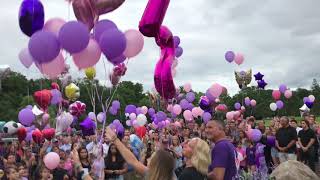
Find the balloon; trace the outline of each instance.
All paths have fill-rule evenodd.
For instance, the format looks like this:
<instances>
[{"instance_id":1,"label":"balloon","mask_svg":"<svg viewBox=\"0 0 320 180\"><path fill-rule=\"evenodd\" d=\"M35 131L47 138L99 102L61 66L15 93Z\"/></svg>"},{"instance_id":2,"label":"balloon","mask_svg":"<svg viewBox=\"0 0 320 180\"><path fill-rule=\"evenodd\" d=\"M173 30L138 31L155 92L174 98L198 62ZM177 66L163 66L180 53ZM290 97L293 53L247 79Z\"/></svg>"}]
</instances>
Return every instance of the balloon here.
<instances>
[{"instance_id":1,"label":"balloon","mask_svg":"<svg viewBox=\"0 0 320 180\"><path fill-rule=\"evenodd\" d=\"M183 112L183 116L186 121L192 121L193 119L192 112L189 110L187 110Z\"/></svg>"},{"instance_id":2,"label":"balloon","mask_svg":"<svg viewBox=\"0 0 320 180\"><path fill-rule=\"evenodd\" d=\"M276 140L275 136L267 136L267 145L272 146L270 147L275 147L275 144Z\"/></svg>"},{"instance_id":3,"label":"balloon","mask_svg":"<svg viewBox=\"0 0 320 180\"><path fill-rule=\"evenodd\" d=\"M53 169L57 168L60 162L60 158L58 154L54 152L49 152L49 153L45 155L43 161L45 165L49 170L53 170Z\"/></svg>"},{"instance_id":4,"label":"balloon","mask_svg":"<svg viewBox=\"0 0 320 180\"><path fill-rule=\"evenodd\" d=\"M307 107L311 109L313 106L313 102L307 101L305 104Z\"/></svg>"},{"instance_id":5,"label":"balloon","mask_svg":"<svg viewBox=\"0 0 320 180\"><path fill-rule=\"evenodd\" d=\"M102 33L101 37L100 38L99 43L101 50L107 58L109 60L113 59L122 55L126 47L126 39L125 35L122 32L117 29L111 29Z\"/></svg>"},{"instance_id":6,"label":"balloon","mask_svg":"<svg viewBox=\"0 0 320 180\"><path fill-rule=\"evenodd\" d=\"M186 99L182 99L180 102L180 105L182 109L187 109L189 104L189 103Z\"/></svg>"},{"instance_id":7,"label":"balloon","mask_svg":"<svg viewBox=\"0 0 320 180\"><path fill-rule=\"evenodd\" d=\"M136 114L134 113L130 113L129 117L131 120L135 120L136 118Z\"/></svg>"},{"instance_id":8,"label":"balloon","mask_svg":"<svg viewBox=\"0 0 320 180\"><path fill-rule=\"evenodd\" d=\"M195 93L191 92L189 92L186 94L186 98L188 102L192 103L195 99Z\"/></svg>"},{"instance_id":9,"label":"balloon","mask_svg":"<svg viewBox=\"0 0 320 180\"><path fill-rule=\"evenodd\" d=\"M57 38L53 33L45 31L39 31L35 33L31 36L31 37L28 44L28 48L30 53L33 58L34 62L38 63L39 64L51 62L53 60L59 55L60 51L60 46L59 42Z\"/></svg>"},{"instance_id":10,"label":"balloon","mask_svg":"<svg viewBox=\"0 0 320 180\"><path fill-rule=\"evenodd\" d=\"M279 91L282 93L285 93L286 89L287 91L287 86L285 84L281 84L279 87Z\"/></svg>"},{"instance_id":11,"label":"balloon","mask_svg":"<svg viewBox=\"0 0 320 180\"><path fill-rule=\"evenodd\" d=\"M95 121L97 119L95 113L93 112L89 112L88 116L90 119Z\"/></svg>"},{"instance_id":12,"label":"balloon","mask_svg":"<svg viewBox=\"0 0 320 180\"><path fill-rule=\"evenodd\" d=\"M303 100L304 103L308 102L309 101L310 101L309 97L304 97Z\"/></svg>"},{"instance_id":13,"label":"balloon","mask_svg":"<svg viewBox=\"0 0 320 180\"><path fill-rule=\"evenodd\" d=\"M183 53L183 50L180 46L176 48L175 51L175 55L177 58L181 57Z\"/></svg>"},{"instance_id":14,"label":"balloon","mask_svg":"<svg viewBox=\"0 0 320 180\"><path fill-rule=\"evenodd\" d=\"M117 65L113 68L113 74L117 76L124 76L126 72L127 68L125 64L123 63L121 63Z\"/></svg>"},{"instance_id":15,"label":"balloon","mask_svg":"<svg viewBox=\"0 0 320 180\"><path fill-rule=\"evenodd\" d=\"M53 60L47 63L39 64L38 65L41 72L46 75L51 79L56 79L59 75L63 73L65 69L65 60L61 52L60 52L58 56Z\"/></svg>"},{"instance_id":16,"label":"balloon","mask_svg":"<svg viewBox=\"0 0 320 180\"><path fill-rule=\"evenodd\" d=\"M284 96L288 99L292 97L292 91L290 90L286 90L284 94Z\"/></svg>"},{"instance_id":17,"label":"balloon","mask_svg":"<svg viewBox=\"0 0 320 180\"><path fill-rule=\"evenodd\" d=\"M37 143L38 144L40 144L43 140L43 136L40 130L38 129L34 130L32 133L32 137L33 141Z\"/></svg>"},{"instance_id":18,"label":"balloon","mask_svg":"<svg viewBox=\"0 0 320 180\"><path fill-rule=\"evenodd\" d=\"M109 61L110 62L114 65L118 65L122 63L126 60L126 56L125 56L121 54L120 56L110 59L108 59Z\"/></svg>"},{"instance_id":19,"label":"balloon","mask_svg":"<svg viewBox=\"0 0 320 180\"><path fill-rule=\"evenodd\" d=\"M78 53L85 49L88 45L90 39L89 32L85 25L83 23L76 21L70 21L63 25L60 30L58 38L63 48L67 51L72 54L74 53Z\"/></svg>"},{"instance_id":20,"label":"balloon","mask_svg":"<svg viewBox=\"0 0 320 180\"><path fill-rule=\"evenodd\" d=\"M106 19L102 20L101 20L96 23L93 30L94 37L97 42L99 42L102 34L106 31L114 29L118 29L116 25L113 21Z\"/></svg>"},{"instance_id":21,"label":"balloon","mask_svg":"<svg viewBox=\"0 0 320 180\"><path fill-rule=\"evenodd\" d=\"M116 9L122 5L125 0L96 0L95 5L96 11L97 9L97 14L100 15L108 13Z\"/></svg>"},{"instance_id":22,"label":"balloon","mask_svg":"<svg viewBox=\"0 0 320 180\"><path fill-rule=\"evenodd\" d=\"M42 130L43 137L49 141L51 141L51 140L55 135L55 129L53 128L48 128L50 129L46 129Z\"/></svg>"},{"instance_id":23,"label":"balloon","mask_svg":"<svg viewBox=\"0 0 320 180\"><path fill-rule=\"evenodd\" d=\"M137 123L139 126L143 126L147 123L147 119L145 115L143 114L139 114L137 117Z\"/></svg>"},{"instance_id":24,"label":"balloon","mask_svg":"<svg viewBox=\"0 0 320 180\"><path fill-rule=\"evenodd\" d=\"M142 106L141 109L142 114L146 115L148 112L148 108L146 106Z\"/></svg>"},{"instance_id":25,"label":"balloon","mask_svg":"<svg viewBox=\"0 0 320 180\"><path fill-rule=\"evenodd\" d=\"M155 114L155 110L153 108L149 108L148 111L149 116L151 116L151 117Z\"/></svg>"},{"instance_id":26,"label":"balloon","mask_svg":"<svg viewBox=\"0 0 320 180\"><path fill-rule=\"evenodd\" d=\"M256 81L264 80L263 79L264 75L259 72L258 73L254 75Z\"/></svg>"},{"instance_id":27,"label":"balloon","mask_svg":"<svg viewBox=\"0 0 320 180\"><path fill-rule=\"evenodd\" d=\"M109 77L110 81L113 86L115 86L119 83L120 79L120 76L118 76L114 74L110 74Z\"/></svg>"},{"instance_id":28,"label":"balloon","mask_svg":"<svg viewBox=\"0 0 320 180\"><path fill-rule=\"evenodd\" d=\"M61 28L66 22L66 21L60 18L52 18L48 20L44 25L43 30L44 30L54 33L58 38L59 32Z\"/></svg>"},{"instance_id":29,"label":"balloon","mask_svg":"<svg viewBox=\"0 0 320 180\"><path fill-rule=\"evenodd\" d=\"M131 30L128 30L124 33L126 38L126 48L123 54L128 58L131 58L137 55L142 51L144 44L144 40L143 35L138 31L133 29L129 29Z\"/></svg>"},{"instance_id":30,"label":"balloon","mask_svg":"<svg viewBox=\"0 0 320 180\"><path fill-rule=\"evenodd\" d=\"M173 106L172 104L168 104L167 107L167 111L172 112Z\"/></svg>"},{"instance_id":31,"label":"balloon","mask_svg":"<svg viewBox=\"0 0 320 180\"><path fill-rule=\"evenodd\" d=\"M281 96L281 92L278 90L273 90L272 95L272 96L275 100L279 100Z\"/></svg>"},{"instance_id":32,"label":"balloon","mask_svg":"<svg viewBox=\"0 0 320 180\"><path fill-rule=\"evenodd\" d=\"M104 122L106 118L103 112L100 112L97 116L97 120L101 123L103 123Z\"/></svg>"},{"instance_id":33,"label":"balloon","mask_svg":"<svg viewBox=\"0 0 320 180\"><path fill-rule=\"evenodd\" d=\"M201 96L200 100L199 105L200 108L205 111L209 111L210 109L210 104L209 100L207 96Z\"/></svg>"},{"instance_id":34,"label":"balloon","mask_svg":"<svg viewBox=\"0 0 320 180\"><path fill-rule=\"evenodd\" d=\"M120 102L118 100L114 100L112 103L112 107L116 109L116 110L120 109Z\"/></svg>"},{"instance_id":35,"label":"balloon","mask_svg":"<svg viewBox=\"0 0 320 180\"><path fill-rule=\"evenodd\" d=\"M272 103L270 104L270 108L272 111L276 111L277 109L277 104L276 103Z\"/></svg>"},{"instance_id":36,"label":"balloon","mask_svg":"<svg viewBox=\"0 0 320 180\"><path fill-rule=\"evenodd\" d=\"M167 116L164 112L160 111L156 113L156 118L160 121L164 121L167 117Z\"/></svg>"},{"instance_id":37,"label":"balloon","mask_svg":"<svg viewBox=\"0 0 320 180\"><path fill-rule=\"evenodd\" d=\"M80 127L82 131L83 136L90 136L95 134L96 125L95 124L90 118L86 118L85 120L80 123Z\"/></svg>"},{"instance_id":38,"label":"balloon","mask_svg":"<svg viewBox=\"0 0 320 180\"><path fill-rule=\"evenodd\" d=\"M258 83L258 87L262 89L264 89L267 84L264 80L259 80Z\"/></svg>"},{"instance_id":39,"label":"balloon","mask_svg":"<svg viewBox=\"0 0 320 180\"><path fill-rule=\"evenodd\" d=\"M79 101L77 101L73 103L69 106L69 111L73 116L80 117L86 110L86 105L83 103Z\"/></svg>"},{"instance_id":40,"label":"balloon","mask_svg":"<svg viewBox=\"0 0 320 180\"><path fill-rule=\"evenodd\" d=\"M230 63L235 59L235 55L233 51L227 51L225 54L225 59Z\"/></svg>"},{"instance_id":41,"label":"balloon","mask_svg":"<svg viewBox=\"0 0 320 180\"><path fill-rule=\"evenodd\" d=\"M30 53L28 48L25 48L21 50L19 54L19 57L20 61L24 66L24 67L28 68L32 65L34 60L33 59L33 58Z\"/></svg>"},{"instance_id":42,"label":"balloon","mask_svg":"<svg viewBox=\"0 0 320 180\"><path fill-rule=\"evenodd\" d=\"M217 83L213 84L210 88L209 93L210 91L211 95L215 97L219 97L221 94L223 90L222 86Z\"/></svg>"},{"instance_id":43,"label":"balloon","mask_svg":"<svg viewBox=\"0 0 320 180\"><path fill-rule=\"evenodd\" d=\"M125 109L125 113L127 113L131 114L132 113L136 113L136 106L134 105L127 105Z\"/></svg>"},{"instance_id":44,"label":"balloon","mask_svg":"<svg viewBox=\"0 0 320 180\"><path fill-rule=\"evenodd\" d=\"M73 117L70 113L62 112L64 113L59 114L61 115L56 118L56 128L57 132L62 132L66 130L67 130L67 129L72 123L74 118Z\"/></svg>"},{"instance_id":45,"label":"balloon","mask_svg":"<svg viewBox=\"0 0 320 180\"><path fill-rule=\"evenodd\" d=\"M245 100L245 104L246 106L250 106L251 105L251 101L249 97L246 97Z\"/></svg>"},{"instance_id":46,"label":"balloon","mask_svg":"<svg viewBox=\"0 0 320 180\"><path fill-rule=\"evenodd\" d=\"M158 33L163 21L168 7L170 2L170 0L149 0L139 24L139 29L141 33L145 36L150 37L156 37L156 36Z\"/></svg>"},{"instance_id":47,"label":"balloon","mask_svg":"<svg viewBox=\"0 0 320 180\"><path fill-rule=\"evenodd\" d=\"M88 44L86 48L82 51L77 53L72 54L73 60L75 64L79 69L83 69L91 67L97 64L97 63L100 59L101 55L101 50L98 43L93 39L90 39Z\"/></svg>"},{"instance_id":48,"label":"balloon","mask_svg":"<svg viewBox=\"0 0 320 180\"><path fill-rule=\"evenodd\" d=\"M255 107L257 103L256 100L252 99L250 103L252 107Z\"/></svg>"},{"instance_id":49,"label":"balloon","mask_svg":"<svg viewBox=\"0 0 320 180\"><path fill-rule=\"evenodd\" d=\"M17 132L17 134L19 142L23 141L26 137L27 136L27 132L26 128L19 128Z\"/></svg>"},{"instance_id":50,"label":"balloon","mask_svg":"<svg viewBox=\"0 0 320 180\"><path fill-rule=\"evenodd\" d=\"M226 115L227 120L231 121L231 119L232 121L234 117L234 113L232 110L231 112L227 112Z\"/></svg>"},{"instance_id":51,"label":"balloon","mask_svg":"<svg viewBox=\"0 0 320 180\"><path fill-rule=\"evenodd\" d=\"M80 96L80 92L79 92L80 90L78 86L77 86L73 83L69 84L68 86L66 86L65 90L65 94L68 99L72 101L73 101L79 98Z\"/></svg>"},{"instance_id":52,"label":"balloon","mask_svg":"<svg viewBox=\"0 0 320 180\"><path fill-rule=\"evenodd\" d=\"M314 102L315 100L315 96L313 95L309 95L308 97L310 102Z\"/></svg>"},{"instance_id":53,"label":"balloon","mask_svg":"<svg viewBox=\"0 0 320 180\"><path fill-rule=\"evenodd\" d=\"M205 123L207 123L210 119L211 121L212 115L210 113L206 112L204 112L202 116L202 118L204 122Z\"/></svg>"},{"instance_id":54,"label":"balloon","mask_svg":"<svg viewBox=\"0 0 320 180\"><path fill-rule=\"evenodd\" d=\"M239 110L241 108L241 104L238 102L234 104L234 108L237 110Z\"/></svg>"},{"instance_id":55,"label":"balloon","mask_svg":"<svg viewBox=\"0 0 320 180\"><path fill-rule=\"evenodd\" d=\"M56 105L61 103L62 99L62 95L60 91L56 89L52 89L51 92L52 96L51 103L49 104L54 105Z\"/></svg>"},{"instance_id":56,"label":"balloon","mask_svg":"<svg viewBox=\"0 0 320 180\"><path fill-rule=\"evenodd\" d=\"M217 111L224 112L228 111L228 109L226 105L224 104L218 104L220 105L216 106L215 110Z\"/></svg>"},{"instance_id":57,"label":"balloon","mask_svg":"<svg viewBox=\"0 0 320 180\"><path fill-rule=\"evenodd\" d=\"M94 67L90 67L86 69L85 70L86 77L90 80L93 80L95 78L96 74L96 69Z\"/></svg>"},{"instance_id":58,"label":"balloon","mask_svg":"<svg viewBox=\"0 0 320 180\"><path fill-rule=\"evenodd\" d=\"M181 106L177 104L173 106L172 111L174 114L179 115L182 111Z\"/></svg>"},{"instance_id":59,"label":"balloon","mask_svg":"<svg viewBox=\"0 0 320 180\"><path fill-rule=\"evenodd\" d=\"M284 107L284 103L280 100L279 99L276 103L277 107L277 109L282 109Z\"/></svg>"},{"instance_id":60,"label":"balloon","mask_svg":"<svg viewBox=\"0 0 320 180\"><path fill-rule=\"evenodd\" d=\"M93 28L94 24L97 22L99 17L98 16L96 12L95 3L97 1L93 0L75 0L77 1L72 1L73 10L77 20L83 23L87 26L89 30Z\"/></svg>"},{"instance_id":61,"label":"balloon","mask_svg":"<svg viewBox=\"0 0 320 180\"><path fill-rule=\"evenodd\" d=\"M186 83L186 85L185 83L183 87L186 92L190 92L192 88L190 83Z\"/></svg>"},{"instance_id":62,"label":"balloon","mask_svg":"<svg viewBox=\"0 0 320 180\"><path fill-rule=\"evenodd\" d=\"M30 126L32 123L36 118L32 111L32 110L25 108L26 109L22 109L19 113L18 118L20 123L26 126Z\"/></svg>"},{"instance_id":63,"label":"balloon","mask_svg":"<svg viewBox=\"0 0 320 180\"><path fill-rule=\"evenodd\" d=\"M29 37L37 31L42 29L44 25L44 10L43 6L41 2L37 0L24 0L21 4L19 11L19 24L21 31Z\"/></svg>"},{"instance_id":64,"label":"balloon","mask_svg":"<svg viewBox=\"0 0 320 180\"><path fill-rule=\"evenodd\" d=\"M173 39L175 48L177 48L179 46L180 42L180 37L176 36L174 36Z\"/></svg>"},{"instance_id":65,"label":"balloon","mask_svg":"<svg viewBox=\"0 0 320 180\"><path fill-rule=\"evenodd\" d=\"M48 107L50 102L51 102L52 95L50 90L48 90L44 89L46 90L36 91L34 94L34 99L41 108L45 111L46 111Z\"/></svg>"},{"instance_id":66,"label":"balloon","mask_svg":"<svg viewBox=\"0 0 320 180\"><path fill-rule=\"evenodd\" d=\"M261 131L257 129L252 129L251 134L251 139L255 142L261 141L260 140L262 136Z\"/></svg>"},{"instance_id":67,"label":"balloon","mask_svg":"<svg viewBox=\"0 0 320 180\"><path fill-rule=\"evenodd\" d=\"M235 63L239 65L241 65L244 61L244 59L243 54L239 53L237 53L234 59Z\"/></svg>"},{"instance_id":68,"label":"balloon","mask_svg":"<svg viewBox=\"0 0 320 180\"><path fill-rule=\"evenodd\" d=\"M126 123L127 126L131 126L131 124L130 120L127 120Z\"/></svg>"}]
</instances>

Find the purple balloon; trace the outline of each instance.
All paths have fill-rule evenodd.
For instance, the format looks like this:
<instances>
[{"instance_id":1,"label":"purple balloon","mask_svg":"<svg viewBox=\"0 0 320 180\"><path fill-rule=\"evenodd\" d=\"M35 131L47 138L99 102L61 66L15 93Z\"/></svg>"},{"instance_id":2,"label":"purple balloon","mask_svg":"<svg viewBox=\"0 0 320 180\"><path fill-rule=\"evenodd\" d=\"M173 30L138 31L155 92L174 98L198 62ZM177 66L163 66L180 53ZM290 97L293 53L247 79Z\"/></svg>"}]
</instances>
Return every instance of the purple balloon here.
<instances>
[{"instance_id":1,"label":"purple balloon","mask_svg":"<svg viewBox=\"0 0 320 180\"><path fill-rule=\"evenodd\" d=\"M177 96L176 100L177 98L177 101L181 101L184 97L184 95L185 94L181 93Z\"/></svg>"},{"instance_id":2,"label":"purple balloon","mask_svg":"<svg viewBox=\"0 0 320 180\"><path fill-rule=\"evenodd\" d=\"M307 107L311 109L313 106L313 102L309 101L308 101L305 103Z\"/></svg>"},{"instance_id":3,"label":"purple balloon","mask_svg":"<svg viewBox=\"0 0 320 180\"><path fill-rule=\"evenodd\" d=\"M211 94L209 88L206 92L205 96L209 99L209 102L214 102L216 98L216 97L213 96L212 93Z\"/></svg>"},{"instance_id":4,"label":"purple balloon","mask_svg":"<svg viewBox=\"0 0 320 180\"><path fill-rule=\"evenodd\" d=\"M60 45L58 40L54 34L50 32L44 31L38 31L32 35L29 41L28 47L31 55L34 59L35 63L39 63L39 64L51 62L53 60L59 55L60 51Z\"/></svg>"},{"instance_id":5,"label":"purple balloon","mask_svg":"<svg viewBox=\"0 0 320 180\"><path fill-rule=\"evenodd\" d=\"M44 25L44 9L42 4L41 1L37 0L24 0L21 5L20 7L19 14L19 24L21 31L25 34L30 37L37 31L42 29Z\"/></svg>"},{"instance_id":6,"label":"purple balloon","mask_svg":"<svg viewBox=\"0 0 320 180\"><path fill-rule=\"evenodd\" d=\"M111 62L113 65L117 65L123 63L126 59L127 57L123 55L121 55L117 57L112 59L108 59L110 63Z\"/></svg>"},{"instance_id":7,"label":"purple balloon","mask_svg":"<svg viewBox=\"0 0 320 180\"><path fill-rule=\"evenodd\" d=\"M149 116L153 117L151 116L155 115L155 110L153 108L149 108L148 111Z\"/></svg>"},{"instance_id":8,"label":"purple balloon","mask_svg":"<svg viewBox=\"0 0 320 180\"><path fill-rule=\"evenodd\" d=\"M177 115L175 113L171 112L171 116L173 119L177 117Z\"/></svg>"},{"instance_id":9,"label":"purple balloon","mask_svg":"<svg viewBox=\"0 0 320 180\"><path fill-rule=\"evenodd\" d=\"M28 131L25 139L26 142L31 142L32 138L32 132L34 131L30 131L29 133Z\"/></svg>"},{"instance_id":10,"label":"purple balloon","mask_svg":"<svg viewBox=\"0 0 320 180\"><path fill-rule=\"evenodd\" d=\"M166 120L167 116L163 111L159 111L158 113L157 111L156 118L158 121L162 121Z\"/></svg>"},{"instance_id":11,"label":"purple balloon","mask_svg":"<svg viewBox=\"0 0 320 180\"><path fill-rule=\"evenodd\" d=\"M246 106L250 106L251 102L250 98L245 98L245 104Z\"/></svg>"},{"instance_id":12,"label":"purple balloon","mask_svg":"<svg viewBox=\"0 0 320 180\"><path fill-rule=\"evenodd\" d=\"M182 46L181 48L180 46L176 48L175 51L175 56L179 58L181 55L182 57L183 51Z\"/></svg>"},{"instance_id":13,"label":"purple balloon","mask_svg":"<svg viewBox=\"0 0 320 180\"><path fill-rule=\"evenodd\" d=\"M186 99L182 99L180 102L180 104L181 108L185 110L186 109L188 108L189 103Z\"/></svg>"},{"instance_id":14,"label":"purple balloon","mask_svg":"<svg viewBox=\"0 0 320 180\"><path fill-rule=\"evenodd\" d=\"M282 109L284 107L284 103L280 100L279 99L276 103L278 109Z\"/></svg>"},{"instance_id":15,"label":"purple balloon","mask_svg":"<svg viewBox=\"0 0 320 180\"><path fill-rule=\"evenodd\" d=\"M210 104L208 100L207 99L209 98L201 98L199 104L199 106L202 110L207 111L210 109Z\"/></svg>"},{"instance_id":16,"label":"purple balloon","mask_svg":"<svg viewBox=\"0 0 320 180\"><path fill-rule=\"evenodd\" d=\"M80 123L80 127L82 131L83 136L90 136L95 134L96 125L95 124L88 116L85 120Z\"/></svg>"},{"instance_id":17,"label":"purple balloon","mask_svg":"<svg viewBox=\"0 0 320 180\"><path fill-rule=\"evenodd\" d=\"M18 117L20 123L25 126L30 126L35 119L36 118L32 111L32 110L26 108L24 109L23 109L19 112Z\"/></svg>"},{"instance_id":18,"label":"purple balloon","mask_svg":"<svg viewBox=\"0 0 320 180\"><path fill-rule=\"evenodd\" d=\"M234 60L235 56L234 52L232 51L227 51L225 54L225 59L230 63Z\"/></svg>"},{"instance_id":19,"label":"purple balloon","mask_svg":"<svg viewBox=\"0 0 320 180\"><path fill-rule=\"evenodd\" d=\"M202 116L203 121L206 123L210 120L211 120L212 116L209 112L204 112Z\"/></svg>"},{"instance_id":20,"label":"purple balloon","mask_svg":"<svg viewBox=\"0 0 320 180\"><path fill-rule=\"evenodd\" d=\"M251 137L254 142L256 142L260 141L260 140L262 136L261 131L257 129L252 129L251 133Z\"/></svg>"},{"instance_id":21,"label":"purple balloon","mask_svg":"<svg viewBox=\"0 0 320 180\"><path fill-rule=\"evenodd\" d=\"M118 57L122 55L126 47L126 38L124 34L120 31L116 29L106 30L102 35L99 41L100 47L105 56L109 59L107 60L111 60Z\"/></svg>"},{"instance_id":22,"label":"purple balloon","mask_svg":"<svg viewBox=\"0 0 320 180\"><path fill-rule=\"evenodd\" d=\"M275 136L267 136L267 144L270 146L274 147L275 146L275 142L276 140Z\"/></svg>"},{"instance_id":23,"label":"purple balloon","mask_svg":"<svg viewBox=\"0 0 320 180\"><path fill-rule=\"evenodd\" d=\"M71 54L80 52L85 49L88 45L90 38L89 32L87 27L86 26L86 25L81 22L75 21L70 21L63 25L60 30L58 38L63 48L69 52Z\"/></svg>"},{"instance_id":24,"label":"purple balloon","mask_svg":"<svg viewBox=\"0 0 320 180\"><path fill-rule=\"evenodd\" d=\"M93 29L93 31L94 37L97 42L99 42L102 34L106 31L108 30L117 29L117 27L115 23L110 20L106 19L102 20L101 20L96 23Z\"/></svg>"},{"instance_id":25,"label":"purple balloon","mask_svg":"<svg viewBox=\"0 0 320 180\"><path fill-rule=\"evenodd\" d=\"M54 105L60 104L62 100L62 95L60 91L56 89L52 89L51 92L52 96L51 100L51 104Z\"/></svg>"},{"instance_id":26,"label":"purple balloon","mask_svg":"<svg viewBox=\"0 0 320 180\"><path fill-rule=\"evenodd\" d=\"M33 109L32 105L28 105L24 108L32 110Z\"/></svg>"},{"instance_id":27,"label":"purple balloon","mask_svg":"<svg viewBox=\"0 0 320 180\"><path fill-rule=\"evenodd\" d=\"M131 114L132 113L136 113L136 106L134 105L127 105L125 109L125 113Z\"/></svg>"},{"instance_id":28,"label":"purple balloon","mask_svg":"<svg viewBox=\"0 0 320 180\"><path fill-rule=\"evenodd\" d=\"M264 75L259 72L258 73L254 75L256 81L264 80L263 79Z\"/></svg>"},{"instance_id":29,"label":"purple balloon","mask_svg":"<svg viewBox=\"0 0 320 180\"><path fill-rule=\"evenodd\" d=\"M195 100L195 93L193 92L188 92L186 95L186 100L191 103Z\"/></svg>"},{"instance_id":30,"label":"purple balloon","mask_svg":"<svg viewBox=\"0 0 320 180\"><path fill-rule=\"evenodd\" d=\"M195 106L191 103L189 103L187 109L191 111L194 107Z\"/></svg>"},{"instance_id":31,"label":"purple balloon","mask_svg":"<svg viewBox=\"0 0 320 180\"><path fill-rule=\"evenodd\" d=\"M142 114L141 109L141 107L137 107L136 109L136 113L137 115Z\"/></svg>"},{"instance_id":32,"label":"purple balloon","mask_svg":"<svg viewBox=\"0 0 320 180\"><path fill-rule=\"evenodd\" d=\"M177 48L178 47L180 43L180 39L179 36L173 36L173 39L175 48Z\"/></svg>"},{"instance_id":33,"label":"purple balloon","mask_svg":"<svg viewBox=\"0 0 320 180\"><path fill-rule=\"evenodd\" d=\"M304 104L305 103L310 101L309 97L304 97L303 100Z\"/></svg>"},{"instance_id":34,"label":"purple balloon","mask_svg":"<svg viewBox=\"0 0 320 180\"><path fill-rule=\"evenodd\" d=\"M118 100L114 100L112 103L112 107L118 110L120 107L120 102Z\"/></svg>"},{"instance_id":35,"label":"purple balloon","mask_svg":"<svg viewBox=\"0 0 320 180\"><path fill-rule=\"evenodd\" d=\"M264 80L258 80L258 87L262 89L265 89L265 86L268 85Z\"/></svg>"},{"instance_id":36,"label":"purple balloon","mask_svg":"<svg viewBox=\"0 0 320 180\"><path fill-rule=\"evenodd\" d=\"M117 109L115 109L115 108L111 106L109 109L109 113L112 115L116 115L117 113Z\"/></svg>"},{"instance_id":37,"label":"purple balloon","mask_svg":"<svg viewBox=\"0 0 320 180\"><path fill-rule=\"evenodd\" d=\"M283 84L282 83L279 87L279 89L281 93L285 93L286 89L287 91L287 86Z\"/></svg>"},{"instance_id":38,"label":"purple balloon","mask_svg":"<svg viewBox=\"0 0 320 180\"><path fill-rule=\"evenodd\" d=\"M237 110L240 110L241 106L242 105L238 102L234 104L234 108Z\"/></svg>"}]
</instances>

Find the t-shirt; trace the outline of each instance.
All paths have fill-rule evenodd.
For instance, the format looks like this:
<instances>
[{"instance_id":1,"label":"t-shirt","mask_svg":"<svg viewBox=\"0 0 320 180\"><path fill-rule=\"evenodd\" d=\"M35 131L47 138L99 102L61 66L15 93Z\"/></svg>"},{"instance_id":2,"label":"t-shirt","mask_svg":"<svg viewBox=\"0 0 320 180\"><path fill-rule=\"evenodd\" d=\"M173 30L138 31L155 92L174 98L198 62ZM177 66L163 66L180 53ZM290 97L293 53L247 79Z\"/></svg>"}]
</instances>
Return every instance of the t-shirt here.
<instances>
[{"instance_id":1,"label":"t-shirt","mask_svg":"<svg viewBox=\"0 0 320 180\"><path fill-rule=\"evenodd\" d=\"M229 140L225 139L224 139L215 143L215 145L211 153L212 162L210 166L209 167L209 172L213 170L215 168L225 168L225 171L224 180L230 180L234 177L235 177L237 169L236 168L236 150L234 146Z\"/></svg>"},{"instance_id":2,"label":"t-shirt","mask_svg":"<svg viewBox=\"0 0 320 180\"><path fill-rule=\"evenodd\" d=\"M205 176L199 172L193 167L188 167L183 170L181 175L179 176L178 180L203 180L207 179L206 176Z\"/></svg>"},{"instance_id":3,"label":"t-shirt","mask_svg":"<svg viewBox=\"0 0 320 180\"><path fill-rule=\"evenodd\" d=\"M316 139L316 137L315 133L312 129L308 128L309 129L305 130L304 129L299 132L298 137L299 137L301 142L304 147L306 147L312 138Z\"/></svg>"},{"instance_id":4,"label":"t-shirt","mask_svg":"<svg viewBox=\"0 0 320 180\"><path fill-rule=\"evenodd\" d=\"M285 147L293 140L297 140L297 133L295 128L288 126L290 127L284 127L279 129L276 134L276 139L278 142L280 147ZM290 153L295 153L296 147L295 145L294 145L290 147L287 152Z\"/></svg>"}]
</instances>

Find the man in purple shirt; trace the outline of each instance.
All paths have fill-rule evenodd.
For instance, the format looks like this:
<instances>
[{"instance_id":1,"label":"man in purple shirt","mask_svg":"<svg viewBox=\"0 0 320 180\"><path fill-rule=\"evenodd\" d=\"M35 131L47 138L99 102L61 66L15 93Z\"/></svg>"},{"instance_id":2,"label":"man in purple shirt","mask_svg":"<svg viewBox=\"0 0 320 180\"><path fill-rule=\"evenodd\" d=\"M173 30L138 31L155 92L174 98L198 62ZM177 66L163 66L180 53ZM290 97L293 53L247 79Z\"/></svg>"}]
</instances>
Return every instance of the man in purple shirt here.
<instances>
[{"instance_id":1,"label":"man in purple shirt","mask_svg":"<svg viewBox=\"0 0 320 180\"><path fill-rule=\"evenodd\" d=\"M212 163L209 167L209 170L208 179L217 180L231 180L235 179L236 175L236 171L237 171L235 162L236 154L236 150L232 143L228 140L227 141L224 129L225 127L224 122L216 120L210 120L206 125L206 130L205 128L206 136L210 141L215 142L215 146L213 148L211 153Z\"/></svg>"}]
</instances>

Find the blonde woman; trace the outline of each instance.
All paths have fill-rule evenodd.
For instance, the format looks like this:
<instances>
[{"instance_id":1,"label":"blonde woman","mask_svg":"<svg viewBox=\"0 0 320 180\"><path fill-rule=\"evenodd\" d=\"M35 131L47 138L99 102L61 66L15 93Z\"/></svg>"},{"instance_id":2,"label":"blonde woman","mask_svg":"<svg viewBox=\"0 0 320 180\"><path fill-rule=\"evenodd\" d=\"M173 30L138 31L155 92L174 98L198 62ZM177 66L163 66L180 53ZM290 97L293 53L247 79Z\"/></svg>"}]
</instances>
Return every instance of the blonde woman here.
<instances>
[{"instance_id":1,"label":"blonde woman","mask_svg":"<svg viewBox=\"0 0 320 180\"><path fill-rule=\"evenodd\" d=\"M210 148L208 144L203 140L199 138L193 138L184 144L183 149L183 154L186 159L186 167L182 172L181 177L180 175L179 180L202 180L207 179L208 169L209 166L211 162Z\"/></svg>"}]
</instances>

